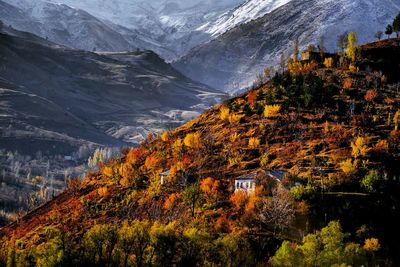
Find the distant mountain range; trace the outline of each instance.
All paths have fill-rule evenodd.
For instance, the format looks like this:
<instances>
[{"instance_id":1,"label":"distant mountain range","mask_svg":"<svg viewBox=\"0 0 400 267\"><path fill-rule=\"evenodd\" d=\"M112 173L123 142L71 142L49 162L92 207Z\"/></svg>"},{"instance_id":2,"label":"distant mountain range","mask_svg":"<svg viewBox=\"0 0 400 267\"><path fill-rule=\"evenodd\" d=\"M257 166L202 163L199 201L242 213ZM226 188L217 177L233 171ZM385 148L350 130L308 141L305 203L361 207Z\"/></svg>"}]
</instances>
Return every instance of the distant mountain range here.
<instances>
[{"instance_id":1,"label":"distant mountain range","mask_svg":"<svg viewBox=\"0 0 400 267\"><path fill-rule=\"evenodd\" d=\"M54 154L69 154L83 144L88 143L112 146L121 146L142 141L148 133L177 125L195 116L205 109L219 102L224 95L204 85L192 81L178 72L151 51L138 51L129 53L99 54L71 49L49 42L34 35L4 27L0 34L0 133L0 140L2 147L11 151L19 150L27 154L32 154L41 149L49 150Z\"/></svg>"}]
</instances>

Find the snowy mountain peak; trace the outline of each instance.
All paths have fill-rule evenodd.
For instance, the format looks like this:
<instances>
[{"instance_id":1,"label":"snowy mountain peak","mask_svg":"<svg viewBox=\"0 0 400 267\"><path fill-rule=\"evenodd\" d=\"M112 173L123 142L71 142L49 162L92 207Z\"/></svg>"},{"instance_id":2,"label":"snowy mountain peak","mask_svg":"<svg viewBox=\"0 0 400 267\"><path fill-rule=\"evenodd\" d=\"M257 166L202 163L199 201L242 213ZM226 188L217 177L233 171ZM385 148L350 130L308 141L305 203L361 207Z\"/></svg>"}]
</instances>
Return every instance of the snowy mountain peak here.
<instances>
[{"instance_id":1,"label":"snowy mountain peak","mask_svg":"<svg viewBox=\"0 0 400 267\"><path fill-rule=\"evenodd\" d=\"M211 22L205 25L201 26L198 30L207 32L212 36L218 36L226 31L231 29L238 25L245 23L263 16L268 13L285 4L291 0L248 0L236 8L225 13L218 18L215 22Z\"/></svg>"}]
</instances>

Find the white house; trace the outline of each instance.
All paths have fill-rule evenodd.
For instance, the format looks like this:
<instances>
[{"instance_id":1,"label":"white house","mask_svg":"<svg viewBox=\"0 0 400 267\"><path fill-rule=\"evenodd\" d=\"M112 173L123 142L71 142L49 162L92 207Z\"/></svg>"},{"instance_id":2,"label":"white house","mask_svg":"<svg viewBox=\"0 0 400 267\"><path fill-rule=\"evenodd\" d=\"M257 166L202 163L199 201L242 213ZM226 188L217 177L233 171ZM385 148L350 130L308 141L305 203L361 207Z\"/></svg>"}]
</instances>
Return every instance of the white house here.
<instances>
[{"instance_id":1,"label":"white house","mask_svg":"<svg viewBox=\"0 0 400 267\"><path fill-rule=\"evenodd\" d=\"M249 193L255 192L256 186L256 180L255 182L256 175L255 173L251 173L249 174L241 175L235 179L235 192L242 191Z\"/></svg>"},{"instance_id":2,"label":"white house","mask_svg":"<svg viewBox=\"0 0 400 267\"><path fill-rule=\"evenodd\" d=\"M163 171L160 175L160 184L162 185L166 184L168 176L170 175L170 170L167 170Z\"/></svg>"}]
</instances>

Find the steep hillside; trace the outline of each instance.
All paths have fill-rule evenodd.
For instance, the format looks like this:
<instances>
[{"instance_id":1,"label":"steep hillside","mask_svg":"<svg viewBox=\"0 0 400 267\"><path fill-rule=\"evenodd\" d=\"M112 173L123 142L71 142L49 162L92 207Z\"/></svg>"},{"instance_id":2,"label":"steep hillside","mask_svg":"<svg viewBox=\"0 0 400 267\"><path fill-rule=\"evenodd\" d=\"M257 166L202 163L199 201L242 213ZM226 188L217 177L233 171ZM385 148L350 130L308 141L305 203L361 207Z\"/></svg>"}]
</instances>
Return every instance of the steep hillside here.
<instances>
[{"instance_id":1,"label":"steep hillside","mask_svg":"<svg viewBox=\"0 0 400 267\"><path fill-rule=\"evenodd\" d=\"M327 0L294 0L264 16L258 19L236 27L215 39L192 50L173 65L187 76L221 90L232 92L251 86L257 74L262 72L264 67L278 64L282 52L286 59L295 39L299 38L301 47L313 43L318 45L320 37L324 36L326 49L330 51L337 51L337 36L347 31L357 31L360 43L373 40L375 31L383 30L387 24L391 22L400 9L399 4L391 0L382 1L378 0L371 1Z\"/></svg>"},{"instance_id":2,"label":"steep hillside","mask_svg":"<svg viewBox=\"0 0 400 267\"><path fill-rule=\"evenodd\" d=\"M346 60L335 68L336 62L327 68L316 62L301 62L291 66L289 71L274 76L269 82L206 112L199 117L176 129L156 137L152 136L138 148L125 150L121 158L100 165L100 171L89 174L82 182L74 180L66 191L45 205L1 230L5 240L1 254L4 261L7 254L19 261L32 258L37 261L51 259L66 266L153 264L157 266L188 266L213 264L219 266L254 266L268 263L278 267L284 262L296 266L307 266L310 261L317 266L376 264L395 267L400 261L398 253L397 227L399 222L400 156L399 144L400 100L398 92L398 77L374 68L382 61L376 54L387 55L400 52L398 43L384 42L363 46L361 60L351 64ZM241 186L238 177L250 177L256 188ZM343 228L335 221L319 232L301 239L307 234L327 225L332 220L339 220ZM285 242L274 258L270 258L283 240L290 240L293 244ZM344 236L342 229L351 233ZM131 244L140 251L126 245Z\"/></svg>"}]
</instances>

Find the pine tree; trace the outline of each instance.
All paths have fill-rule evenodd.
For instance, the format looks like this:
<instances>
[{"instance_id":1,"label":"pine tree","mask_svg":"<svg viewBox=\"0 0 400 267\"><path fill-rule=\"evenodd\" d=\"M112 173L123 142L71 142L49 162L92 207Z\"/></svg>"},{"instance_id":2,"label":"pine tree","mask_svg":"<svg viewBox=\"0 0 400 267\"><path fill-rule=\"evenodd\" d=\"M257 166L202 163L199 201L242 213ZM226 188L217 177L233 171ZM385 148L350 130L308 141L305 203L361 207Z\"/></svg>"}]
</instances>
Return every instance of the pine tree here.
<instances>
[{"instance_id":1,"label":"pine tree","mask_svg":"<svg viewBox=\"0 0 400 267\"><path fill-rule=\"evenodd\" d=\"M398 39L400 31L400 14L396 16L393 22L393 32L395 32Z\"/></svg>"},{"instance_id":2,"label":"pine tree","mask_svg":"<svg viewBox=\"0 0 400 267\"><path fill-rule=\"evenodd\" d=\"M387 25L386 29L385 34L389 36L387 37L390 38L390 36L391 36L393 32L393 28L392 25L388 24L390 25Z\"/></svg>"}]
</instances>

